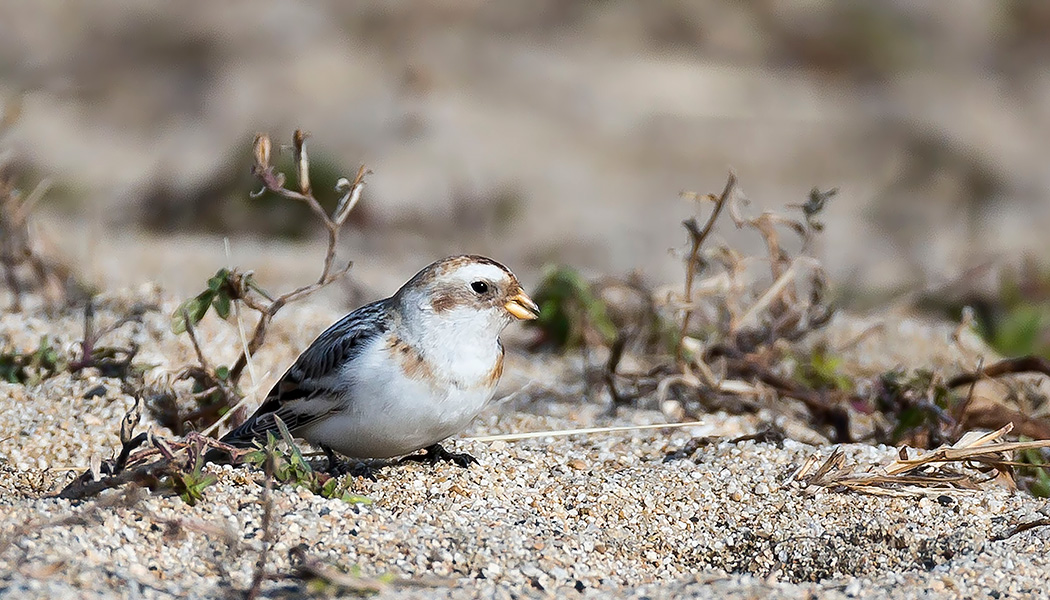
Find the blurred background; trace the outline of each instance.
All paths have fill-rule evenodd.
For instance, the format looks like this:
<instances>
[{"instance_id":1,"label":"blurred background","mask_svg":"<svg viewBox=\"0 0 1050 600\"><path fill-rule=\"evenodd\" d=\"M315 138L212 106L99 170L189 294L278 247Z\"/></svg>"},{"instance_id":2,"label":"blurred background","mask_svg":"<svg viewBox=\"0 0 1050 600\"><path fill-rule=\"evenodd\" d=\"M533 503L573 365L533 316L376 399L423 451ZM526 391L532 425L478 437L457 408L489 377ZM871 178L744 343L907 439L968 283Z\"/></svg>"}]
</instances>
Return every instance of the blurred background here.
<instances>
[{"instance_id":1,"label":"blurred background","mask_svg":"<svg viewBox=\"0 0 1050 600\"><path fill-rule=\"evenodd\" d=\"M535 283L544 263L568 263L591 275L643 270L652 284L681 281L682 220L698 210L680 191L718 192L732 168L756 211L804 201L811 187L840 189L823 216L827 226L820 252L842 297L860 303L871 294L964 287L962 294L995 292L1002 283L996 268L1045 270L1050 253L1050 4L1044 0L955 0L951 2L758 0L733 3L691 0L451 0L383 1L183 0L177 2L6 0L0 2L0 100L19 111L1 146L26 185L49 176L55 185L38 208L40 233L99 286L131 285L150 279L183 296L228 262L300 281L313 274L324 242L306 208L271 199L251 200L250 141L257 131L287 142L296 127L310 132L315 188L326 189L364 163L373 171L346 240L345 254L357 261L347 305L389 293L419 267L442 255L466 251L492 255Z\"/></svg>"}]
</instances>

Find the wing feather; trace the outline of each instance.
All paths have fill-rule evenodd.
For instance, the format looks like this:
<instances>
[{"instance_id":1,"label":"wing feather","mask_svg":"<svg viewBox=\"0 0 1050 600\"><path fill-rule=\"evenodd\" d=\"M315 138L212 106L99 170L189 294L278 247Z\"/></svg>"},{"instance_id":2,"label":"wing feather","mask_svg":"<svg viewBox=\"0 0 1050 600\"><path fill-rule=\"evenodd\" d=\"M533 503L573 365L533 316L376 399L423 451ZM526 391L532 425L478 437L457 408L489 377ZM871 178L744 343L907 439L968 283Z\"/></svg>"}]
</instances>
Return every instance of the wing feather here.
<instances>
[{"instance_id":1,"label":"wing feather","mask_svg":"<svg viewBox=\"0 0 1050 600\"><path fill-rule=\"evenodd\" d=\"M292 432L322 418L341 405L339 374L342 366L355 358L368 343L389 329L388 306L390 300L386 299L361 307L339 320L314 340L271 389L263 403L250 418L222 438L222 442L241 447L250 446L253 440L265 440L267 432L277 432L274 415L279 416Z\"/></svg>"}]
</instances>

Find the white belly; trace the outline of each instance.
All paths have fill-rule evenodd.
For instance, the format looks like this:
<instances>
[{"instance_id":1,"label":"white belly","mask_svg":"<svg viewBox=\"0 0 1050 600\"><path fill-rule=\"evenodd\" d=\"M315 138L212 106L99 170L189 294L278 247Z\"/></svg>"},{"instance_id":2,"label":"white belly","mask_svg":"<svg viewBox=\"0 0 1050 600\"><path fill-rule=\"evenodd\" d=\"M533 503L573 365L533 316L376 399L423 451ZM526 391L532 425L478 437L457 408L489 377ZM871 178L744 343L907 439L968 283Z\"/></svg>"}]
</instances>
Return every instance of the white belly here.
<instances>
[{"instance_id":1,"label":"white belly","mask_svg":"<svg viewBox=\"0 0 1050 600\"><path fill-rule=\"evenodd\" d=\"M465 429L491 398L496 384L460 387L447 382L425 382L406 378L395 361L366 360L366 356L380 357L378 353L365 352L353 363L353 372L343 372L347 382L345 407L314 424L305 427L295 433L313 444L323 444L346 456L357 458L387 458L407 454L434 444Z\"/></svg>"}]
</instances>

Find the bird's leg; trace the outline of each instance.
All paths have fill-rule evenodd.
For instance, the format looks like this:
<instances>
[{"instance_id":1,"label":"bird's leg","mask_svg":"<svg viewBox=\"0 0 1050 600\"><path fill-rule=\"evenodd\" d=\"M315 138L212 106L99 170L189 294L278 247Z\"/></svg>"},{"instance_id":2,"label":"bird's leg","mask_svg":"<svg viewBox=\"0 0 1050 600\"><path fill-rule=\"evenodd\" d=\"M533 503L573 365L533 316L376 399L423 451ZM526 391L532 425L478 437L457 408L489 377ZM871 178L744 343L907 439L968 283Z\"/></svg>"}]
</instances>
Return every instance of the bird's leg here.
<instances>
[{"instance_id":1,"label":"bird's leg","mask_svg":"<svg viewBox=\"0 0 1050 600\"><path fill-rule=\"evenodd\" d=\"M440 461L452 462L458 466L465 468L479 461L468 453L453 453L446 450L439 444L433 444L425 449L425 454L405 456L401 461L408 461L421 462L433 465Z\"/></svg>"},{"instance_id":2,"label":"bird's leg","mask_svg":"<svg viewBox=\"0 0 1050 600\"><path fill-rule=\"evenodd\" d=\"M326 472L334 476L337 476L347 472L348 465L342 461L339 460L334 451L328 446L322 444L320 446L327 458L327 463Z\"/></svg>"},{"instance_id":3,"label":"bird's leg","mask_svg":"<svg viewBox=\"0 0 1050 600\"><path fill-rule=\"evenodd\" d=\"M376 478L370 465L363 461L348 462L339 460L334 451L329 446L321 445L321 449L325 452L328 462L325 471L330 475L337 477L345 474L349 474L354 477L362 477L370 479L374 481Z\"/></svg>"}]
</instances>

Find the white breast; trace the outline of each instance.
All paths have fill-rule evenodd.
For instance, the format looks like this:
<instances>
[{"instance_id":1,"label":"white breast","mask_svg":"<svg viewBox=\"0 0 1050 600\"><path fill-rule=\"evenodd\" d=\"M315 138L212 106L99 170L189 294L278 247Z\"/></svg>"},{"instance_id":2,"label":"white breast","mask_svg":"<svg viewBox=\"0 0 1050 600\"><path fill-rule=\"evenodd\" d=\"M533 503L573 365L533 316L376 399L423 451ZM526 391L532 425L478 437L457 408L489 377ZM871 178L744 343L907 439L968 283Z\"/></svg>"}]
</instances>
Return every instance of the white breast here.
<instances>
[{"instance_id":1,"label":"white breast","mask_svg":"<svg viewBox=\"0 0 1050 600\"><path fill-rule=\"evenodd\" d=\"M473 348L451 363L455 369L436 369L435 377L428 381L407 378L398 361L393 359L387 348L388 340L381 335L344 368L342 376L346 384L343 408L297 433L311 443L326 445L343 455L359 458L386 458L407 454L429 446L463 430L485 406L494 393L496 382L477 375L490 373L500 358L499 352L482 353Z\"/></svg>"}]
</instances>

